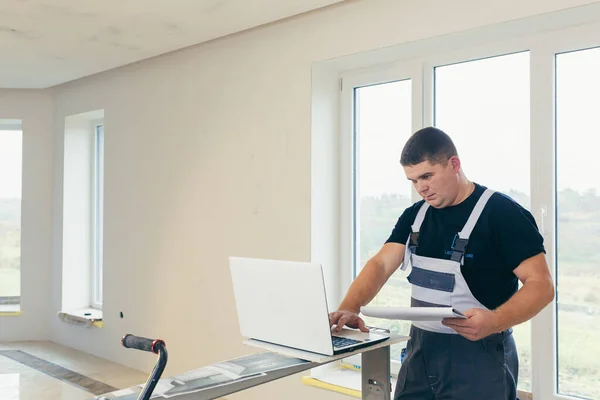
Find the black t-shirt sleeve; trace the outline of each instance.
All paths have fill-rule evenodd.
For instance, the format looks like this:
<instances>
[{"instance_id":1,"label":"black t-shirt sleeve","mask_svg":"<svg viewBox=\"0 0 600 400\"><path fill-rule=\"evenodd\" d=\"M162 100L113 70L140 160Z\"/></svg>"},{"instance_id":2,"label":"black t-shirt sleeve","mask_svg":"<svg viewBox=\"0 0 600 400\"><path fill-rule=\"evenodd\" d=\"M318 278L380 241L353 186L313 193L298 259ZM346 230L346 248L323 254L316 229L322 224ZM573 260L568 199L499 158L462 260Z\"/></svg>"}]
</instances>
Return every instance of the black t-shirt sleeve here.
<instances>
[{"instance_id":1,"label":"black t-shirt sleeve","mask_svg":"<svg viewBox=\"0 0 600 400\"><path fill-rule=\"evenodd\" d=\"M504 265L512 271L518 267L524 260L545 251L542 234L540 234L535 220L530 212L508 197L501 194L496 194L498 206L493 217L492 226L495 227L494 234L500 255Z\"/></svg>"},{"instance_id":2,"label":"black t-shirt sleeve","mask_svg":"<svg viewBox=\"0 0 600 400\"><path fill-rule=\"evenodd\" d=\"M410 207L406 208L402 214L399 218L388 239L387 239L386 243L395 243L406 244L406 243L411 232L411 227L416 217L416 214L424 201L420 201Z\"/></svg>"}]
</instances>

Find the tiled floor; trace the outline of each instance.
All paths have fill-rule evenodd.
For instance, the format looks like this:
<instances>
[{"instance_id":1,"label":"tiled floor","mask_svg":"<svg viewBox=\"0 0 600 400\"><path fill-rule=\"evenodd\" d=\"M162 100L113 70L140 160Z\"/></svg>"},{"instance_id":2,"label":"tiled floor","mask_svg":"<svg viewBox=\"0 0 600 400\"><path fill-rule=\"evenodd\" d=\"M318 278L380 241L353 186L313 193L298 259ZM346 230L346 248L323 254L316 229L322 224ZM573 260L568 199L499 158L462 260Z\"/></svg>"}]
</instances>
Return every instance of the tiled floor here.
<instances>
[{"instance_id":1,"label":"tiled floor","mask_svg":"<svg viewBox=\"0 0 600 400\"><path fill-rule=\"evenodd\" d=\"M147 375L141 372L71 349L49 342L10 342L0 344L0 400L36 400L40 399L55 400L85 400L94 396L93 391L111 387L119 389L129 387L146 381Z\"/></svg>"}]
</instances>

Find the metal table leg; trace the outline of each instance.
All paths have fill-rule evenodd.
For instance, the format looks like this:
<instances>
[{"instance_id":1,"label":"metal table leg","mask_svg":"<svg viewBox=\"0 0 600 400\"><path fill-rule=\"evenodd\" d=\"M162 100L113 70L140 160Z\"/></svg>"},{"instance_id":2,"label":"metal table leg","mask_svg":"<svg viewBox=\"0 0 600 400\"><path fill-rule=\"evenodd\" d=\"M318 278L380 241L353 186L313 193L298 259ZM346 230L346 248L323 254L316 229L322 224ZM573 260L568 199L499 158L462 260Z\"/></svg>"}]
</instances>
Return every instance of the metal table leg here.
<instances>
[{"instance_id":1,"label":"metal table leg","mask_svg":"<svg viewBox=\"0 0 600 400\"><path fill-rule=\"evenodd\" d=\"M390 359L390 346L386 346L370 351L363 352L361 355L362 363L361 361L362 400L391 400Z\"/></svg>"}]
</instances>

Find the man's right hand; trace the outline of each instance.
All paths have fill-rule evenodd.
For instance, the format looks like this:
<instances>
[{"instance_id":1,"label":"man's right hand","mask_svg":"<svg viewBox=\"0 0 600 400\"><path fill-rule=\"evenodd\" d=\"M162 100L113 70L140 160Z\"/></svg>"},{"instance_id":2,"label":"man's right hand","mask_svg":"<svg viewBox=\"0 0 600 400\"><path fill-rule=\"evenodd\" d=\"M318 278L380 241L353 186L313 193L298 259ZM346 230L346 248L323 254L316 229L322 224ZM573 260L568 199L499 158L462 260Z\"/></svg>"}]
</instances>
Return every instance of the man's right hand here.
<instances>
[{"instance_id":1,"label":"man's right hand","mask_svg":"<svg viewBox=\"0 0 600 400\"><path fill-rule=\"evenodd\" d=\"M359 317L357 313L345 310L339 310L329 314L329 319L330 327L336 326L333 330L333 332L340 332L343 327L346 326L356 329L357 328L364 332L369 332L369 329L365 325L364 321Z\"/></svg>"}]
</instances>

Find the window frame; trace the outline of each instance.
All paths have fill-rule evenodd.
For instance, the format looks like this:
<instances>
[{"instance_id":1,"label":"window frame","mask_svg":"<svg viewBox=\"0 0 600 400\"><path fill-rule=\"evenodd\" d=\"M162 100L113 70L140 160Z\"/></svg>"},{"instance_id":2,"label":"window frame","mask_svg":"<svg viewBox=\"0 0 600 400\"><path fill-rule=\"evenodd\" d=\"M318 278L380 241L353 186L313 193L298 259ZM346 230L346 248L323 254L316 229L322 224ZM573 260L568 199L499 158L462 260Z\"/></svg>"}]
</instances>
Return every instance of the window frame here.
<instances>
[{"instance_id":1,"label":"window frame","mask_svg":"<svg viewBox=\"0 0 600 400\"><path fill-rule=\"evenodd\" d=\"M92 232L91 237L91 260L90 265L91 269L90 276L91 290L90 307L96 309L101 310L103 305L103 228L104 192L104 120L96 120L92 122L93 141L92 139L92 155L91 159L92 163L91 173L92 197L91 228Z\"/></svg>"},{"instance_id":2,"label":"window frame","mask_svg":"<svg viewBox=\"0 0 600 400\"><path fill-rule=\"evenodd\" d=\"M366 86L381 84L394 81L411 80L412 114L412 120L411 124L413 131L422 127L422 98L422 92L414 89L422 86L422 71L419 61L393 63L371 70L354 72L342 76L341 105L341 137L340 170L341 210L342 215L340 228L341 238L341 265L351 265L352 269L345 268L341 269L341 291L345 294L349 287L353 278L355 262L355 252L353 248L356 234L359 228L353 216L359 211L354 196L356 191L355 168L355 157L359 145L356 140L356 129L354 112L347 112L354 109L354 97L355 89ZM411 192L411 200L415 201L418 195L412 187Z\"/></svg>"},{"instance_id":3,"label":"window frame","mask_svg":"<svg viewBox=\"0 0 600 400\"><path fill-rule=\"evenodd\" d=\"M550 271L556 287L557 273L555 175L556 162L555 89L555 75L556 55L565 52L600 47L600 18L594 17L581 25L556 18L554 31L546 26L543 32L527 31L516 33L505 31L505 40L469 38L476 43L462 46L457 41L450 51L444 47L430 47L426 55L341 73L340 118L340 227L340 289L341 301L353 280L354 232L358 227L355 222L354 171L357 167L353 161L356 152L354 117L354 88L363 86L388 82L413 73L413 132L424 126L434 125L434 67L527 51L530 55L530 177L531 211L537 222L545 243ZM531 344L532 390L528 395L549 400L572 400L576 398L558 394L557 304L556 299L531 320L531 337L537 337ZM392 360L392 373L396 375L399 364ZM413 188L413 201L420 199ZM418 86L416 82L420 83L422 90L415 90ZM390 232L395 222L390 220Z\"/></svg>"},{"instance_id":4,"label":"window frame","mask_svg":"<svg viewBox=\"0 0 600 400\"><path fill-rule=\"evenodd\" d=\"M21 134L21 163L23 166L24 159L23 155L24 151L24 134L23 124L21 119L8 119L0 118L0 135L4 131L17 132L18 130ZM18 296L0 296L0 308L7 308L11 310L22 310L22 291L20 290ZM19 275L22 282L22 262L23 244L22 240L23 234L23 227L21 223L20 233L21 231L21 240L19 252ZM21 222L23 218L23 187L24 183L23 168L21 168L21 174L20 178L21 183L20 216ZM22 283L21 283L21 288L22 289Z\"/></svg>"}]
</instances>

